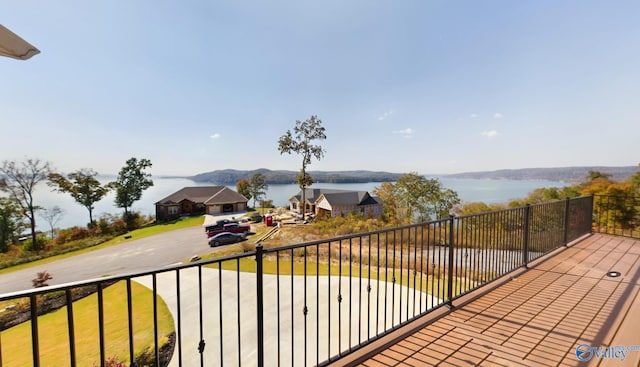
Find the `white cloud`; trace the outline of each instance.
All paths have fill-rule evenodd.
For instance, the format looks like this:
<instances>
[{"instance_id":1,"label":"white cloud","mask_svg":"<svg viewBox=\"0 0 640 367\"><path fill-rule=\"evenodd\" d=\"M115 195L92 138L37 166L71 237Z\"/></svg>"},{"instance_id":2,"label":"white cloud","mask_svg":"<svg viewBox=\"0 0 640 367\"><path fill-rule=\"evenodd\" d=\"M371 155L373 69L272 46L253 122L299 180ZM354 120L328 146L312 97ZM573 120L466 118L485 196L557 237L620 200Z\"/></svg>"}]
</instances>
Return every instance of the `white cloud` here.
<instances>
[{"instance_id":1,"label":"white cloud","mask_svg":"<svg viewBox=\"0 0 640 367\"><path fill-rule=\"evenodd\" d=\"M218 133L215 133L209 136L211 137L209 138L213 139L217 139L221 137L222 136Z\"/></svg>"},{"instance_id":2,"label":"white cloud","mask_svg":"<svg viewBox=\"0 0 640 367\"><path fill-rule=\"evenodd\" d=\"M492 138L497 136L500 134L495 130L491 130L489 131L485 131L481 133L481 137L482 136L489 138Z\"/></svg>"},{"instance_id":3,"label":"white cloud","mask_svg":"<svg viewBox=\"0 0 640 367\"><path fill-rule=\"evenodd\" d=\"M475 113L473 113L469 115L469 118L474 119L478 117L479 116Z\"/></svg>"},{"instance_id":4,"label":"white cloud","mask_svg":"<svg viewBox=\"0 0 640 367\"><path fill-rule=\"evenodd\" d=\"M390 111L385 112L380 116L378 118L379 121L382 121L386 119L393 114L394 111L392 110L388 110Z\"/></svg>"},{"instance_id":5,"label":"white cloud","mask_svg":"<svg viewBox=\"0 0 640 367\"><path fill-rule=\"evenodd\" d=\"M503 114L502 114L498 112L496 112L493 116L494 119L499 119L503 118Z\"/></svg>"},{"instance_id":6,"label":"white cloud","mask_svg":"<svg viewBox=\"0 0 640 367\"><path fill-rule=\"evenodd\" d=\"M409 138L413 136L414 130L411 128L406 128L404 129L393 131L394 134L398 134L403 136L405 138Z\"/></svg>"}]
</instances>

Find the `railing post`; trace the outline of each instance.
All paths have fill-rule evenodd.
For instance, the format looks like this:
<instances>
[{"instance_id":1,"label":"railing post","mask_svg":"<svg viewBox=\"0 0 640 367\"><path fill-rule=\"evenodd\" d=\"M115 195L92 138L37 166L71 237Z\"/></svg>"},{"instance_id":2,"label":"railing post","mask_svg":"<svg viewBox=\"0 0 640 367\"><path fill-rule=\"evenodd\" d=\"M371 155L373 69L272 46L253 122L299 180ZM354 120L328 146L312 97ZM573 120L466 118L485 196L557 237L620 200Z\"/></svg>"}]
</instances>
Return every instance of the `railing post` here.
<instances>
[{"instance_id":1,"label":"railing post","mask_svg":"<svg viewBox=\"0 0 640 367\"><path fill-rule=\"evenodd\" d=\"M264 298L263 285L263 247L261 243L256 244L256 270L257 308L257 367L264 367L264 317L263 302Z\"/></svg>"},{"instance_id":2,"label":"railing post","mask_svg":"<svg viewBox=\"0 0 640 367\"><path fill-rule=\"evenodd\" d=\"M448 291L447 297L448 299L447 304L449 308L453 308L452 300L453 298L453 275L454 253L454 227L455 216L450 214L449 221L449 235L448 258L448 270L447 293Z\"/></svg>"},{"instance_id":3,"label":"railing post","mask_svg":"<svg viewBox=\"0 0 640 367\"><path fill-rule=\"evenodd\" d=\"M40 367L39 344L38 321L37 300L37 295L33 294L30 297L30 307L31 325L32 341L33 367Z\"/></svg>"},{"instance_id":4,"label":"railing post","mask_svg":"<svg viewBox=\"0 0 640 367\"><path fill-rule=\"evenodd\" d=\"M570 218L569 214L570 204L570 198L568 197L566 198L565 207L564 225L563 246L567 246L568 242L569 222Z\"/></svg>"},{"instance_id":5,"label":"railing post","mask_svg":"<svg viewBox=\"0 0 640 367\"><path fill-rule=\"evenodd\" d=\"M530 221L530 217L531 205L526 203L525 210L524 226L523 241L523 266L526 267L528 266L529 250L529 243Z\"/></svg>"},{"instance_id":6,"label":"railing post","mask_svg":"<svg viewBox=\"0 0 640 367\"><path fill-rule=\"evenodd\" d=\"M599 227L600 225L599 220L596 220L595 207L595 194L592 193L590 196L591 196L590 205L591 220L590 229L590 233L593 233L594 225L595 223L595 227L597 227L599 232Z\"/></svg>"}]
</instances>

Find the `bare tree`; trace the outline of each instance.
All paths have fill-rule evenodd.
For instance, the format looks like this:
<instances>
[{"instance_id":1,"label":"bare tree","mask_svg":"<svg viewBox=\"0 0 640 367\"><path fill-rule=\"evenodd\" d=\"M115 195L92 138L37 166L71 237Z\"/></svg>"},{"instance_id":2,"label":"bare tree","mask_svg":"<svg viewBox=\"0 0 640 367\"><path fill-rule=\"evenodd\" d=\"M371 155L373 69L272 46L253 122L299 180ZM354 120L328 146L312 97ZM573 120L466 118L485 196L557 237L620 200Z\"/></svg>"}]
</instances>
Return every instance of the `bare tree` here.
<instances>
[{"instance_id":1,"label":"bare tree","mask_svg":"<svg viewBox=\"0 0 640 367\"><path fill-rule=\"evenodd\" d=\"M64 215L64 211L58 206L55 206L50 209L43 208L39 216L44 219L49 224L51 231L51 239L55 238L55 227L57 223L61 220Z\"/></svg>"},{"instance_id":2,"label":"bare tree","mask_svg":"<svg viewBox=\"0 0 640 367\"><path fill-rule=\"evenodd\" d=\"M33 197L33 193L38 183L47 180L48 176L51 171L50 162L42 162L41 160L28 158L25 162L18 163L13 161L4 161L0 168L0 172L3 176L0 180L0 190L8 193L11 199L15 200L24 216L29 220L31 229L32 245L32 250L39 250L39 246L36 238L36 226L35 213L39 208L34 204Z\"/></svg>"}]
</instances>

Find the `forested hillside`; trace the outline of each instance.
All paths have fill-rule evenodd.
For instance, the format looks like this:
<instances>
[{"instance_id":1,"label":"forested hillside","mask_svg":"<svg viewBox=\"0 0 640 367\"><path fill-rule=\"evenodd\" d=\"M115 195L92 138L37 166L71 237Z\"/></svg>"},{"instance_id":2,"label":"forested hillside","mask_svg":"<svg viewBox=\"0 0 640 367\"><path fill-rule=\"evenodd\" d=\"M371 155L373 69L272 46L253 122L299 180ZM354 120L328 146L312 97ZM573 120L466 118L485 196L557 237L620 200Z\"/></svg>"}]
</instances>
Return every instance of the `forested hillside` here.
<instances>
[{"instance_id":1,"label":"forested hillside","mask_svg":"<svg viewBox=\"0 0 640 367\"><path fill-rule=\"evenodd\" d=\"M265 176L265 180L267 184L289 184L296 183L296 176L298 172L292 171L278 170L274 171L266 169L248 170L240 170L227 169L208 172L195 175L188 178L196 182L207 182L222 185L235 185L240 179L249 179L253 174L260 173ZM396 181L402 175L388 172L382 172L364 171L309 171L315 182L332 183L355 183L378 182Z\"/></svg>"},{"instance_id":2,"label":"forested hillside","mask_svg":"<svg viewBox=\"0 0 640 367\"><path fill-rule=\"evenodd\" d=\"M541 168L507 169L492 171L474 172L470 172L446 175L442 177L455 178L493 179L532 180L544 180L573 182L580 182L585 180L588 176L590 171L595 171L611 175L611 178L615 180L624 180L640 170L639 166L610 167L602 166L590 166L586 167L573 167Z\"/></svg>"},{"instance_id":3,"label":"forested hillside","mask_svg":"<svg viewBox=\"0 0 640 367\"><path fill-rule=\"evenodd\" d=\"M583 181L589 176L589 172L594 171L610 175L613 180L624 180L640 171L639 166L610 167L604 166L588 166L582 167L536 168L512 169L506 169L493 171L471 172L443 175L438 177L454 178L487 179L538 180L562 181L575 183ZM187 178L197 182L203 182L224 185L235 185L240 179L249 179L253 174L260 173L264 175L267 184L291 184L296 182L297 171L277 170L271 170L262 168L254 170L237 170L231 169L217 170L198 174ZM395 182L402 174L386 172L359 170L352 171L309 171L316 183L355 183L378 182Z\"/></svg>"}]
</instances>

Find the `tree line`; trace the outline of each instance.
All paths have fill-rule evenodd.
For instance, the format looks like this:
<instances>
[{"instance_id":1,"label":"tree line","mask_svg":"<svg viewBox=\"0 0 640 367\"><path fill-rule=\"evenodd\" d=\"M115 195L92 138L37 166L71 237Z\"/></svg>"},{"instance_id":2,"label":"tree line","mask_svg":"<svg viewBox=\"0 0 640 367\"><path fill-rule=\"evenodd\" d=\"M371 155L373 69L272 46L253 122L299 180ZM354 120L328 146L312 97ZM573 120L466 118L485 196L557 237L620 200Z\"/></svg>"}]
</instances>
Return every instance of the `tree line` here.
<instances>
[{"instance_id":1,"label":"tree line","mask_svg":"<svg viewBox=\"0 0 640 367\"><path fill-rule=\"evenodd\" d=\"M640 170L631 175L627 178L622 180L613 180L612 174L594 170L591 170L581 182L563 187L556 187L538 188L531 192L526 198L520 199L512 200L507 203L488 204L480 202L467 203L462 207L457 209L460 214L473 214L483 212L500 210L508 208L520 207L529 204L534 204L547 202L588 195L601 195L623 197L640 197Z\"/></svg>"},{"instance_id":2,"label":"tree line","mask_svg":"<svg viewBox=\"0 0 640 367\"><path fill-rule=\"evenodd\" d=\"M9 244L15 243L20 235L26 228L30 228L31 238L31 248L34 252L42 249L37 239L36 224L36 214L40 214L50 225L52 229L63 213L58 207L50 208L43 208L35 204L34 197L37 185L44 182L55 191L68 194L79 204L85 207L88 211L90 228L95 226L93 215L94 205L101 200L110 192L115 192L115 206L124 210L122 218L128 226L133 223L134 215L129 211L133 204L141 198L143 191L154 185L150 175L146 170L152 167L151 161L147 159L138 159L134 157L127 160L114 181L102 185L95 177L99 174L93 169L83 168L65 175L54 171L50 162L43 161L39 159L27 158L23 161L4 161L0 167L0 191L7 196L0 196L0 252L7 252Z\"/></svg>"},{"instance_id":3,"label":"tree line","mask_svg":"<svg viewBox=\"0 0 640 367\"><path fill-rule=\"evenodd\" d=\"M271 184L286 184L297 183L296 178L297 172L293 171L271 170L266 169L246 170L223 169L185 177L196 182L201 182L212 183L222 185L230 185L235 184L242 179L246 179L257 173L262 174L265 178L266 183ZM326 183L357 183L380 182L395 181L403 174L385 172L367 171L310 171L316 181Z\"/></svg>"}]
</instances>

